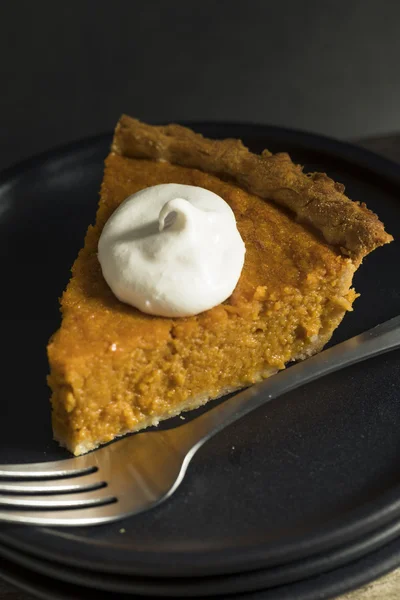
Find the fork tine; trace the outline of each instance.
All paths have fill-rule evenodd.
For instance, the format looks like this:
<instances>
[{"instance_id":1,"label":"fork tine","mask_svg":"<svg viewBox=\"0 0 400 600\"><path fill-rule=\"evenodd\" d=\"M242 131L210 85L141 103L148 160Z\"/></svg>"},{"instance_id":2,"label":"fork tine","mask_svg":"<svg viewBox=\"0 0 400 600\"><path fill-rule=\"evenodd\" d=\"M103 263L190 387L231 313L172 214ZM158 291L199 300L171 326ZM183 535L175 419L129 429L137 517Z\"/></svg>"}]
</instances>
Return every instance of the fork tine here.
<instances>
[{"instance_id":1,"label":"fork tine","mask_svg":"<svg viewBox=\"0 0 400 600\"><path fill-rule=\"evenodd\" d=\"M79 458L75 458L58 461L36 463L0 465L0 478L30 478L51 477L72 476L82 474L93 469L94 465L90 464L87 456Z\"/></svg>"},{"instance_id":2,"label":"fork tine","mask_svg":"<svg viewBox=\"0 0 400 600\"><path fill-rule=\"evenodd\" d=\"M23 507L36 509L41 508L55 509L62 508L73 508L86 507L109 503L115 500L114 496L110 492L108 487L97 489L80 493L49 495L42 496L34 495L6 495L0 494L0 506L6 506L18 508Z\"/></svg>"},{"instance_id":3,"label":"fork tine","mask_svg":"<svg viewBox=\"0 0 400 600\"><path fill-rule=\"evenodd\" d=\"M46 493L81 492L102 486L106 483L100 478L98 471L77 477L56 480L40 481L14 481L10 482L0 481L0 493Z\"/></svg>"},{"instance_id":4,"label":"fork tine","mask_svg":"<svg viewBox=\"0 0 400 600\"><path fill-rule=\"evenodd\" d=\"M127 516L128 513L119 513L118 502L101 506L91 506L87 508L66 510L44 511L12 510L0 510L0 522L18 523L25 524L43 526L78 526L95 525L115 521Z\"/></svg>"}]
</instances>

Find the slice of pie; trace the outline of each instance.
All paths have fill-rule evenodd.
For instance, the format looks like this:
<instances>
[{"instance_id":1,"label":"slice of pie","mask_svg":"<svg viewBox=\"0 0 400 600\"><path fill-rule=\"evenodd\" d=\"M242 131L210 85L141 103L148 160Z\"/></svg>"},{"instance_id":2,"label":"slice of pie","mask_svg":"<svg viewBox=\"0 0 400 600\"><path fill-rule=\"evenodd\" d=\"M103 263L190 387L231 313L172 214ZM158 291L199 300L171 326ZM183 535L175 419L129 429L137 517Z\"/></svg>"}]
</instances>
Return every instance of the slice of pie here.
<instances>
[{"instance_id":1,"label":"slice of pie","mask_svg":"<svg viewBox=\"0 0 400 600\"><path fill-rule=\"evenodd\" d=\"M306 174L285 153L254 155L238 140L209 140L182 126L152 127L124 115L116 127L111 152L107 159L96 223L88 229L84 246L73 266L71 279L61 301L62 325L49 342L48 350L51 372L48 379L52 392L53 424L55 438L77 456L126 433L142 429L271 375L291 361L303 359L321 350L358 295L351 286L354 273L367 253L392 240L377 217L362 204L349 200L344 194L344 186L319 173ZM161 183L178 183L199 186L215 192L231 206L246 247L246 258L241 276L232 296L220 305L194 317L170 318L150 316L118 300L103 278L97 255L97 244L104 224L124 199L139 190Z\"/></svg>"}]
</instances>

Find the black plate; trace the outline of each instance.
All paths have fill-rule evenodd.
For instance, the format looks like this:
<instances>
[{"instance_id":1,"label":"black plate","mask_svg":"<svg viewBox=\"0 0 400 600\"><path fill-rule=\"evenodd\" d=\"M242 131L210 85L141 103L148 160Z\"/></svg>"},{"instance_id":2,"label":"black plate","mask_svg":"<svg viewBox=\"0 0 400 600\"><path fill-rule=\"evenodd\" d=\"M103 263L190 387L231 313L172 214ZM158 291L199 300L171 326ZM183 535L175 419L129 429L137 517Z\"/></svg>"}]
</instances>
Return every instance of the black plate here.
<instances>
[{"instance_id":1,"label":"black plate","mask_svg":"<svg viewBox=\"0 0 400 600\"><path fill-rule=\"evenodd\" d=\"M173 597L184 598L212 597L264 590L301 581L338 568L361 558L400 538L400 519L353 543L330 552L272 568L237 574L208 577L174 578L139 577L90 571L52 562L23 553L0 544L0 556L29 570L62 582L98 590L124 594L134 594L153 597Z\"/></svg>"},{"instance_id":2,"label":"black plate","mask_svg":"<svg viewBox=\"0 0 400 600\"><path fill-rule=\"evenodd\" d=\"M357 588L381 576L397 567L400 563L400 540L397 540L377 551L372 553L365 557L341 568L291 584L254 592L220 596L218 600L317 600L335 598L339 595ZM40 575L6 560L2 559L0 566L0 576L10 583L44 600L130 600L134 598L148 600L149 596L144 596L104 592L57 581L46 576Z\"/></svg>"},{"instance_id":3,"label":"black plate","mask_svg":"<svg viewBox=\"0 0 400 600\"><path fill-rule=\"evenodd\" d=\"M170 500L153 511L119 523L93 528L67 529L0 526L0 541L28 552L68 564L110 572L171 577L233 573L285 563L350 542L400 516L400 480L398 461L400 447L399 352L394 352L347 369L287 395L233 425L206 444L197 454L179 491ZM0 405L0 462L33 461L67 456L51 439L45 344L59 321L57 299L69 278L69 269L83 240L88 223L93 222L102 174L102 161L109 148L109 135L72 145L6 171L0 183L0 252L3 257L0 308L3 348L8 349L2 372L3 401ZM255 152L267 147L274 151L286 150L309 170L324 170L346 185L351 198L364 201L378 213L396 239L400 236L400 170L396 165L358 148L321 137L277 128L220 124L195 127L207 135L217 137L241 137ZM355 277L355 286L362 295L335 335L333 342L341 341L400 313L399 246L396 242L371 254Z\"/></svg>"}]
</instances>

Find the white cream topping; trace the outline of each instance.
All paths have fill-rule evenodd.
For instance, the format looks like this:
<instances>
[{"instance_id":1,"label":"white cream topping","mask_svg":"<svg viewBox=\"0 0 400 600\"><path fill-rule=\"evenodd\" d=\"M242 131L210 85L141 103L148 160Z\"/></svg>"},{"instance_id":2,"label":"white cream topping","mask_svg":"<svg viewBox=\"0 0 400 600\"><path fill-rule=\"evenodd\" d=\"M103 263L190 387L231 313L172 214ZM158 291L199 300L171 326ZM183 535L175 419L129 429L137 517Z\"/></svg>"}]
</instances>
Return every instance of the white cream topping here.
<instances>
[{"instance_id":1,"label":"white cream topping","mask_svg":"<svg viewBox=\"0 0 400 600\"><path fill-rule=\"evenodd\" d=\"M227 299L232 293L239 279L244 262L245 246L236 226L235 216L228 204L218 195L200 187L177 184L162 184L147 188L127 198L110 217L101 234L98 246L98 256L104 277L116 297L146 313L168 317L181 317L194 315L212 308Z\"/></svg>"}]
</instances>

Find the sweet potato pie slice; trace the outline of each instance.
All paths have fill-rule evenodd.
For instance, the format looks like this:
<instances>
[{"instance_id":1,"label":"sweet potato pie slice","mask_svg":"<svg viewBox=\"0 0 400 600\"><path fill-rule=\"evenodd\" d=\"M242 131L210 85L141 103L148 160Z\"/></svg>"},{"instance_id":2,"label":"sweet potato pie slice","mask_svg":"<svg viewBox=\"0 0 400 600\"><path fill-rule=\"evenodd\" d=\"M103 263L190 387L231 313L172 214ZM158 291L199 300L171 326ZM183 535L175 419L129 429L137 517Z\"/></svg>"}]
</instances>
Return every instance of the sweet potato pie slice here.
<instances>
[{"instance_id":1,"label":"sweet potato pie slice","mask_svg":"<svg viewBox=\"0 0 400 600\"><path fill-rule=\"evenodd\" d=\"M305 358L321 350L357 297L352 285L353 274L367 253L392 240L376 216L364 206L344 196L344 187L320 173L305 175L286 153L254 155L238 140L209 140L181 126L152 127L124 115L117 125L110 154L107 158L95 226L89 226L84 245L72 268L72 277L61 300L62 325L49 342L48 350L51 372L48 379L52 392L53 426L55 438L77 456L123 434L144 428L229 392L249 385L273 374L291 361ZM103 278L97 255L98 238L107 219L126 197L144 188L163 183L179 183L203 187L221 196L233 209L239 230L246 246L245 264L235 291L224 303L196 316L183 318L166 318L147 315L117 299Z\"/></svg>"}]
</instances>

